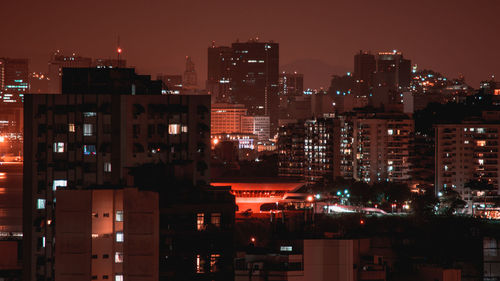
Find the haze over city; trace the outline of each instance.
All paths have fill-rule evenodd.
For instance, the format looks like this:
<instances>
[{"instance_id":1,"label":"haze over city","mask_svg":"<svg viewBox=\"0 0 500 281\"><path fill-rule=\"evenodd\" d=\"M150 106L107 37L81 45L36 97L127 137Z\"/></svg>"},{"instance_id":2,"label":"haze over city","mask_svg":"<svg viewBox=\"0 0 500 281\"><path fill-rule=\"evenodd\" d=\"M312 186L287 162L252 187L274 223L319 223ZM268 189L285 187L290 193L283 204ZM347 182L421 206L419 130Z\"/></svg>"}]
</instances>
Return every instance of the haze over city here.
<instances>
[{"instance_id":1,"label":"haze over city","mask_svg":"<svg viewBox=\"0 0 500 281\"><path fill-rule=\"evenodd\" d=\"M183 71L185 56L192 56L199 78L205 78L207 65L205 49L214 39L217 45L229 45L238 38L243 41L256 37L266 41L273 40L280 43L280 67L288 71L296 70L306 75L305 86L311 88L328 87L330 75L352 71L352 56L360 50L376 52L396 49L401 51L422 69L427 68L440 72L451 78L457 78L461 72L470 85L477 86L480 81L500 72L498 47L500 39L497 35L500 25L497 14L500 9L500 2L493 0L465 1L429 1L295 1L234 1L226 0L204 1L191 0L179 1L134 1L130 0L112 1L36 1L3 1L2 6L4 24L0 28L2 35L0 51L4 56L30 58L32 71L46 71L50 54L57 49L87 57L113 57L119 35L124 52L123 57L141 73L155 75L159 73L174 74Z\"/></svg>"}]
</instances>

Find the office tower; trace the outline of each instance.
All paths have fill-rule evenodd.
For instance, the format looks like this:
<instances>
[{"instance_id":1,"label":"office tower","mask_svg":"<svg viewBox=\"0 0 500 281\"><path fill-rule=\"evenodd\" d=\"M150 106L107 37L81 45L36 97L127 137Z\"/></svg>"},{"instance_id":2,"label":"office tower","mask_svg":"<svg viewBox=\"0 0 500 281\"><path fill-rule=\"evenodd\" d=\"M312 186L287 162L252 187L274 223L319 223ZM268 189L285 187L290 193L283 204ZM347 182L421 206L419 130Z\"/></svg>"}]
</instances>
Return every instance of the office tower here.
<instances>
[{"instance_id":1,"label":"office tower","mask_svg":"<svg viewBox=\"0 0 500 281\"><path fill-rule=\"evenodd\" d=\"M233 55L231 47L223 46L216 47L214 42L212 42L212 46L207 49L208 53L207 76L206 87L212 97L212 103L217 102L228 102L230 95L230 85L232 61L232 55Z\"/></svg>"},{"instance_id":2,"label":"office tower","mask_svg":"<svg viewBox=\"0 0 500 281\"><path fill-rule=\"evenodd\" d=\"M305 157L305 169L304 174L306 181L310 182L327 181L333 181L336 177L340 176L340 123L338 119L328 118L316 118L318 119L307 120L304 125L305 127L305 141L304 145Z\"/></svg>"},{"instance_id":3,"label":"office tower","mask_svg":"<svg viewBox=\"0 0 500 281\"><path fill-rule=\"evenodd\" d=\"M304 88L303 86L304 78L303 74L300 74L296 72L292 73L281 72L279 76L279 95L282 96L288 96L303 95Z\"/></svg>"},{"instance_id":4,"label":"office tower","mask_svg":"<svg viewBox=\"0 0 500 281\"><path fill-rule=\"evenodd\" d=\"M217 104L213 104L211 108L211 133L212 135L224 133L228 134L235 133L242 133L241 118L247 114L247 110L243 104L237 104L219 103Z\"/></svg>"},{"instance_id":5,"label":"office tower","mask_svg":"<svg viewBox=\"0 0 500 281\"><path fill-rule=\"evenodd\" d=\"M28 59L20 59L4 58L0 58L0 85L1 103L18 103L22 102L23 95L29 91L29 80Z\"/></svg>"},{"instance_id":6,"label":"office tower","mask_svg":"<svg viewBox=\"0 0 500 281\"><path fill-rule=\"evenodd\" d=\"M270 115L270 120L272 133L277 127L278 112L277 110L279 103L278 93L279 89L279 44L272 42L259 42L258 39L253 39L246 42L237 42L232 44L233 56L230 82L232 90L231 95L235 102L244 104L247 108L250 115Z\"/></svg>"},{"instance_id":7,"label":"office tower","mask_svg":"<svg viewBox=\"0 0 500 281\"><path fill-rule=\"evenodd\" d=\"M197 76L195 68L195 65L191 58L192 57L186 56L186 65L183 77L183 86L186 88L196 88L197 86Z\"/></svg>"},{"instance_id":8,"label":"office tower","mask_svg":"<svg viewBox=\"0 0 500 281\"><path fill-rule=\"evenodd\" d=\"M500 171L499 159L500 141L500 117L497 112L483 112L483 118L479 120L464 121L460 123L448 124L439 124L435 126L435 142L436 148L435 161L435 187L438 193L450 188L459 192L463 199L468 199L472 192L466 188L469 181L483 181L493 186L492 193L497 194L499 189Z\"/></svg>"},{"instance_id":9,"label":"office tower","mask_svg":"<svg viewBox=\"0 0 500 281\"><path fill-rule=\"evenodd\" d=\"M289 120L295 120L306 119L311 118L312 114L312 95L306 95L302 94L302 95L280 97L279 120L280 126L284 121Z\"/></svg>"},{"instance_id":10,"label":"office tower","mask_svg":"<svg viewBox=\"0 0 500 281\"><path fill-rule=\"evenodd\" d=\"M150 191L142 191L135 188L108 189L68 190L62 188L56 191L57 205L55 212L57 219L55 251L55 281L74 280L158 280L159 262L159 214L158 193ZM44 236L37 243L40 250L50 247L53 243ZM47 220L48 225L56 222Z\"/></svg>"},{"instance_id":11,"label":"office tower","mask_svg":"<svg viewBox=\"0 0 500 281\"><path fill-rule=\"evenodd\" d=\"M409 90L411 79L411 61L403 58L402 53L395 50L392 52L379 52L377 58L377 71L374 76L373 86L374 88L371 98L371 104L376 107L382 106L387 107L397 105L402 103L402 99L400 93Z\"/></svg>"},{"instance_id":12,"label":"office tower","mask_svg":"<svg viewBox=\"0 0 500 281\"><path fill-rule=\"evenodd\" d=\"M352 147L347 149L351 153L353 161L353 178L357 180L371 183L381 181L402 182L410 180L410 166L409 155L411 140L414 130L414 122L408 115L401 113L382 113L360 112L352 115ZM345 137L349 138L350 132L344 131ZM350 162L344 162L344 165L350 165Z\"/></svg>"},{"instance_id":13,"label":"office tower","mask_svg":"<svg viewBox=\"0 0 500 281\"><path fill-rule=\"evenodd\" d=\"M359 95L364 96L369 96L371 89L374 75L376 71L376 63L375 56L368 52L364 52L360 50L359 53L354 56L354 70L353 77L355 81L357 90Z\"/></svg>"},{"instance_id":14,"label":"office tower","mask_svg":"<svg viewBox=\"0 0 500 281\"><path fill-rule=\"evenodd\" d=\"M345 179L353 179L353 164L355 152L353 149L353 143L354 139L353 134L354 134L353 125L353 118L350 117L354 114L352 113L345 113L345 114L338 116L340 129L340 175Z\"/></svg>"},{"instance_id":15,"label":"office tower","mask_svg":"<svg viewBox=\"0 0 500 281\"><path fill-rule=\"evenodd\" d=\"M241 132L243 133L256 135L259 141L269 141L270 137L271 137L270 132L270 120L269 116L241 116Z\"/></svg>"},{"instance_id":16,"label":"office tower","mask_svg":"<svg viewBox=\"0 0 500 281\"><path fill-rule=\"evenodd\" d=\"M133 69L119 68L65 68L63 72L62 91L60 95L46 94L28 95L25 101L24 165L23 196L25 280L46 280L54 278L54 224L48 225L48 220L55 222L55 191L59 189L84 190L94 185L119 186L136 186L129 173L131 169L153 163L163 163L170 168L158 174L172 182L173 179L194 184L208 182L209 177L210 115L209 96L161 95L161 83L151 80L149 76L137 75ZM37 249L37 242L44 237L49 243L42 249Z\"/></svg>"},{"instance_id":17,"label":"office tower","mask_svg":"<svg viewBox=\"0 0 500 281\"><path fill-rule=\"evenodd\" d=\"M304 122L295 122L280 127L278 133L279 137L277 142L278 148L278 175L288 177L298 177L303 178L305 165L305 155L304 151L305 135Z\"/></svg>"},{"instance_id":18,"label":"office tower","mask_svg":"<svg viewBox=\"0 0 500 281\"><path fill-rule=\"evenodd\" d=\"M58 50L53 54L49 63L49 67L47 76L49 77L49 86L48 93L61 93L61 84L62 68L75 68L80 67L87 68L92 66L92 58L77 56L74 52L71 56L64 55Z\"/></svg>"}]
</instances>

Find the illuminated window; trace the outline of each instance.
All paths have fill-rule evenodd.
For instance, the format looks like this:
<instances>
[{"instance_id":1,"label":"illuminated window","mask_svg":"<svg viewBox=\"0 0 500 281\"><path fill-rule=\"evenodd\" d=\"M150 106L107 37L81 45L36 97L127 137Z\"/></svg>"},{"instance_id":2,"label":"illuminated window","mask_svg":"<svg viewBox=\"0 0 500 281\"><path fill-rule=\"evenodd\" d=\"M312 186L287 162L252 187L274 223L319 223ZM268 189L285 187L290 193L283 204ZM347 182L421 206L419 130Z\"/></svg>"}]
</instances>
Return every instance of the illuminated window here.
<instances>
[{"instance_id":1,"label":"illuminated window","mask_svg":"<svg viewBox=\"0 0 500 281\"><path fill-rule=\"evenodd\" d=\"M196 273L199 274L204 273L204 267L205 261L201 255L196 255Z\"/></svg>"},{"instance_id":2,"label":"illuminated window","mask_svg":"<svg viewBox=\"0 0 500 281\"><path fill-rule=\"evenodd\" d=\"M107 162L105 162L104 165L104 172L111 172L111 163Z\"/></svg>"},{"instance_id":3,"label":"illuminated window","mask_svg":"<svg viewBox=\"0 0 500 281\"><path fill-rule=\"evenodd\" d=\"M96 155L96 146L94 145L84 145L84 154L87 155Z\"/></svg>"},{"instance_id":4,"label":"illuminated window","mask_svg":"<svg viewBox=\"0 0 500 281\"><path fill-rule=\"evenodd\" d=\"M220 258L220 254L211 254L210 257L210 272L217 272L218 270L218 265Z\"/></svg>"},{"instance_id":5,"label":"illuminated window","mask_svg":"<svg viewBox=\"0 0 500 281\"><path fill-rule=\"evenodd\" d=\"M116 232L116 242L123 242L124 240L124 236L123 232L119 231L121 232Z\"/></svg>"},{"instance_id":6,"label":"illuminated window","mask_svg":"<svg viewBox=\"0 0 500 281\"><path fill-rule=\"evenodd\" d=\"M57 153L63 153L65 150L65 143L63 142L55 142L54 145L54 152Z\"/></svg>"},{"instance_id":7,"label":"illuminated window","mask_svg":"<svg viewBox=\"0 0 500 281\"><path fill-rule=\"evenodd\" d=\"M280 246L280 251L286 252L284 251L291 252L293 250L292 246Z\"/></svg>"},{"instance_id":8,"label":"illuminated window","mask_svg":"<svg viewBox=\"0 0 500 281\"><path fill-rule=\"evenodd\" d=\"M486 146L486 141L484 140L479 140L476 142L477 146L482 146L480 147Z\"/></svg>"},{"instance_id":9,"label":"illuminated window","mask_svg":"<svg viewBox=\"0 0 500 281\"><path fill-rule=\"evenodd\" d=\"M204 214L202 213L198 213L197 216L197 230L200 231L201 231L205 229Z\"/></svg>"},{"instance_id":10,"label":"illuminated window","mask_svg":"<svg viewBox=\"0 0 500 281\"><path fill-rule=\"evenodd\" d=\"M115 263L123 263L123 252L115 252Z\"/></svg>"},{"instance_id":11,"label":"illuminated window","mask_svg":"<svg viewBox=\"0 0 500 281\"><path fill-rule=\"evenodd\" d=\"M46 239L44 235L42 238L42 247L44 247L45 249L46 243Z\"/></svg>"},{"instance_id":12,"label":"illuminated window","mask_svg":"<svg viewBox=\"0 0 500 281\"><path fill-rule=\"evenodd\" d=\"M95 117L97 115L96 112L84 112L83 115L85 117Z\"/></svg>"},{"instance_id":13,"label":"illuminated window","mask_svg":"<svg viewBox=\"0 0 500 281\"><path fill-rule=\"evenodd\" d=\"M68 131L71 132L75 132L75 124L71 123L69 124L68 125Z\"/></svg>"},{"instance_id":14,"label":"illuminated window","mask_svg":"<svg viewBox=\"0 0 500 281\"><path fill-rule=\"evenodd\" d=\"M478 161L479 165L484 165L484 159L479 159Z\"/></svg>"},{"instance_id":15,"label":"illuminated window","mask_svg":"<svg viewBox=\"0 0 500 281\"><path fill-rule=\"evenodd\" d=\"M124 279L122 274L116 274L115 277L115 281L123 281Z\"/></svg>"},{"instance_id":16,"label":"illuminated window","mask_svg":"<svg viewBox=\"0 0 500 281\"><path fill-rule=\"evenodd\" d=\"M56 191L58 188L67 187L67 180L54 180L53 183L53 191Z\"/></svg>"},{"instance_id":17,"label":"illuminated window","mask_svg":"<svg viewBox=\"0 0 500 281\"><path fill-rule=\"evenodd\" d=\"M46 201L45 199L37 199L37 209L45 209Z\"/></svg>"},{"instance_id":18,"label":"illuminated window","mask_svg":"<svg viewBox=\"0 0 500 281\"><path fill-rule=\"evenodd\" d=\"M221 223L221 213L212 213L211 216L211 224L217 227L220 227Z\"/></svg>"},{"instance_id":19,"label":"illuminated window","mask_svg":"<svg viewBox=\"0 0 500 281\"><path fill-rule=\"evenodd\" d=\"M123 222L123 211L116 211L116 216L115 220L118 222Z\"/></svg>"},{"instance_id":20,"label":"illuminated window","mask_svg":"<svg viewBox=\"0 0 500 281\"><path fill-rule=\"evenodd\" d=\"M181 133L181 125L179 124L169 124L168 130L170 135L176 135Z\"/></svg>"},{"instance_id":21,"label":"illuminated window","mask_svg":"<svg viewBox=\"0 0 500 281\"><path fill-rule=\"evenodd\" d=\"M182 133L187 133L188 131L188 127L185 125L184 124L181 128Z\"/></svg>"},{"instance_id":22,"label":"illuminated window","mask_svg":"<svg viewBox=\"0 0 500 281\"><path fill-rule=\"evenodd\" d=\"M388 130L388 135L393 135L394 131L391 129Z\"/></svg>"},{"instance_id":23,"label":"illuminated window","mask_svg":"<svg viewBox=\"0 0 500 281\"><path fill-rule=\"evenodd\" d=\"M93 134L93 124L84 124L83 127L83 135L86 136L92 136Z\"/></svg>"}]
</instances>

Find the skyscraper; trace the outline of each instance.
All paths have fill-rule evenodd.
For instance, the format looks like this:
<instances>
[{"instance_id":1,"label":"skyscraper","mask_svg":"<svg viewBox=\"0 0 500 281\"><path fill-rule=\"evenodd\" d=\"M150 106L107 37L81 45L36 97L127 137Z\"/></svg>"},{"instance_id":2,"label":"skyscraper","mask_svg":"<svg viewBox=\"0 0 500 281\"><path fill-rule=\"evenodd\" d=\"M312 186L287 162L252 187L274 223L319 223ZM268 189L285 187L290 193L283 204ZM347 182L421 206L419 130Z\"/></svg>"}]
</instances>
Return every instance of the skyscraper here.
<instances>
[{"instance_id":1,"label":"skyscraper","mask_svg":"<svg viewBox=\"0 0 500 281\"><path fill-rule=\"evenodd\" d=\"M191 58L192 57L186 56L186 64L185 71L183 77L183 87L186 88L196 88L197 86L197 76L195 68L195 65Z\"/></svg>"},{"instance_id":2,"label":"skyscraper","mask_svg":"<svg viewBox=\"0 0 500 281\"><path fill-rule=\"evenodd\" d=\"M244 43L238 42L232 44L233 54L231 79L232 97L236 102L245 104L251 115L270 115L272 127L276 125L277 117L274 113L279 103L278 97L279 83L279 44L272 42L259 42L257 38Z\"/></svg>"},{"instance_id":3,"label":"skyscraper","mask_svg":"<svg viewBox=\"0 0 500 281\"><path fill-rule=\"evenodd\" d=\"M353 77L357 87L358 92L355 94L363 96L369 96L371 88L373 85L373 78L376 71L376 63L375 56L368 52L364 52L360 50L360 52L354 56L354 70Z\"/></svg>"},{"instance_id":4,"label":"skyscraper","mask_svg":"<svg viewBox=\"0 0 500 281\"><path fill-rule=\"evenodd\" d=\"M402 104L402 97L401 93L409 90L411 79L411 61L403 58L402 53L395 50L391 52L379 52L377 58L377 71L374 76L373 87L373 94L371 97L371 104L376 107L383 105L384 107Z\"/></svg>"},{"instance_id":5,"label":"skyscraper","mask_svg":"<svg viewBox=\"0 0 500 281\"><path fill-rule=\"evenodd\" d=\"M216 47L214 42L212 42L212 46L208 48L208 68L206 86L207 89L212 96L212 102L228 102L230 93L230 82L231 74L232 50L230 47L224 46Z\"/></svg>"},{"instance_id":6,"label":"skyscraper","mask_svg":"<svg viewBox=\"0 0 500 281\"><path fill-rule=\"evenodd\" d=\"M0 98L2 103L18 103L22 102L23 95L29 91L29 80L28 59L20 59L4 58L0 58Z\"/></svg>"}]
</instances>

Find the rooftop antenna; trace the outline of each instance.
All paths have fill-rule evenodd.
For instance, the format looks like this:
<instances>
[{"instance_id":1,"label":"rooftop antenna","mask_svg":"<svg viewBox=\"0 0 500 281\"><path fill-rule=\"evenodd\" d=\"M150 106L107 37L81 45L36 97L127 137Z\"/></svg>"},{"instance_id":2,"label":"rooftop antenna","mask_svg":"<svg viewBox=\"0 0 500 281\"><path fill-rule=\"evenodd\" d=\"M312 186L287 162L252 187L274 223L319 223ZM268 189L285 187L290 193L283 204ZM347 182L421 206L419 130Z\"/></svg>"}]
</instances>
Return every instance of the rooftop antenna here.
<instances>
[{"instance_id":1,"label":"rooftop antenna","mask_svg":"<svg viewBox=\"0 0 500 281\"><path fill-rule=\"evenodd\" d=\"M120 46L120 36L118 36L117 45L117 65L119 68L120 64L120 56L122 52L122 48Z\"/></svg>"}]
</instances>

